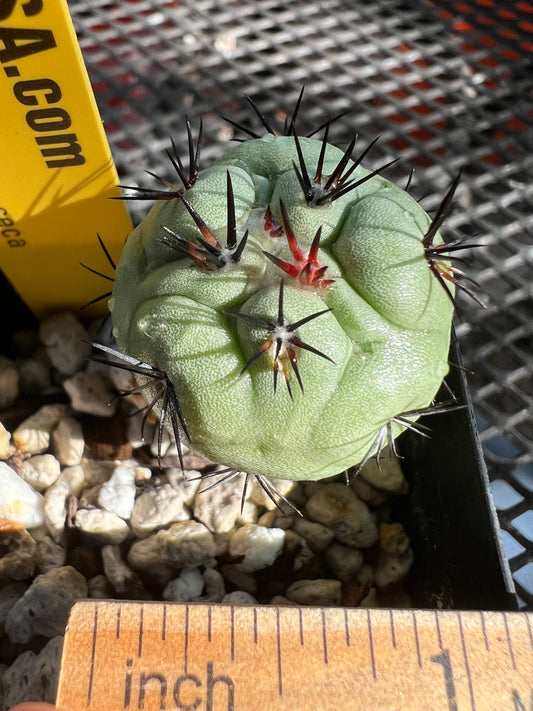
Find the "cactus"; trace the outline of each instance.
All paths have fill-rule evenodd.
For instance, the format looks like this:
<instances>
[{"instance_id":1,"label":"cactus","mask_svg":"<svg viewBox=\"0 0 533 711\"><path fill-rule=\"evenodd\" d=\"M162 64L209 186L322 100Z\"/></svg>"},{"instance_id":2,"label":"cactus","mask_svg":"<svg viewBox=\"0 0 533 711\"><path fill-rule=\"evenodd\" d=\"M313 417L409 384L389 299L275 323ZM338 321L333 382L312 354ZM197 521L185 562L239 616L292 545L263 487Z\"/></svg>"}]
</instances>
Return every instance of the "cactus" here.
<instances>
[{"instance_id":1,"label":"cactus","mask_svg":"<svg viewBox=\"0 0 533 711\"><path fill-rule=\"evenodd\" d=\"M242 471L264 478L315 480L334 475L360 464L407 428L420 428L415 423L421 414L439 410L431 405L447 371L455 288L463 275L450 261L465 245L459 240L445 245L438 231L451 203L458 180L452 184L433 220L406 191L381 176L389 164L371 172L361 165L368 149L352 161L355 139L344 152L328 143L329 123L324 126L323 139L296 136L294 117L282 136L266 125L267 133L239 143L208 168L199 171L200 136L196 147L188 124L190 165L187 173L175 149L168 154L179 177L178 187L165 182L167 189L139 189L129 198L157 200L147 216L128 238L116 271L110 307L119 352L99 346L115 357L114 364L134 371L150 402L172 426L176 438L186 437L194 449L234 471Z\"/></svg>"}]
</instances>

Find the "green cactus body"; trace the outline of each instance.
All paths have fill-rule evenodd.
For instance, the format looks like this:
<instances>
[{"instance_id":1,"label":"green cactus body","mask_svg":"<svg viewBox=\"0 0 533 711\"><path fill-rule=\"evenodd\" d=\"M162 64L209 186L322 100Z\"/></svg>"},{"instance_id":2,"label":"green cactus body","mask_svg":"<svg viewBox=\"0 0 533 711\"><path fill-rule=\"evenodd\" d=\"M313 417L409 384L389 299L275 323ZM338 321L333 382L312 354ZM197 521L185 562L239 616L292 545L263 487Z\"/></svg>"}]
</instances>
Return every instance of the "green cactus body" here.
<instances>
[{"instance_id":1,"label":"green cactus body","mask_svg":"<svg viewBox=\"0 0 533 711\"><path fill-rule=\"evenodd\" d=\"M395 438L404 428L395 418L406 412L419 410L430 405L446 373L453 303L429 266L422 241L432 222L420 205L401 189L377 174L334 200L312 205L305 198L293 162L300 162L294 137L268 134L233 147L210 168L200 172L196 183L182 194L222 245L226 242L228 221L227 174L233 187L236 223L239 240L248 229L248 240L238 261L217 265L207 260L205 265L169 245L167 228L184 240L200 246L200 229L180 197L159 202L128 238L117 270L111 306L115 337L121 351L165 372L174 387L193 447L214 461L254 474L298 480L314 480L334 475L361 462L386 426ZM300 137L301 156L312 181L324 146L322 176L332 174L344 152L319 140ZM321 231L316 263L323 268L313 282L308 267L295 276L282 270L278 262L295 263L286 237L289 224L304 255L303 264L319 227ZM274 366L289 383L273 388ZM356 181L369 174L359 165L349 177ZM276 327L282 289L284 321ZM316 314L292 332L285 327ZM320 198L324 178L315 187ZM274 219L268 220L268 206Z\"/></svg>"}]
</instances>

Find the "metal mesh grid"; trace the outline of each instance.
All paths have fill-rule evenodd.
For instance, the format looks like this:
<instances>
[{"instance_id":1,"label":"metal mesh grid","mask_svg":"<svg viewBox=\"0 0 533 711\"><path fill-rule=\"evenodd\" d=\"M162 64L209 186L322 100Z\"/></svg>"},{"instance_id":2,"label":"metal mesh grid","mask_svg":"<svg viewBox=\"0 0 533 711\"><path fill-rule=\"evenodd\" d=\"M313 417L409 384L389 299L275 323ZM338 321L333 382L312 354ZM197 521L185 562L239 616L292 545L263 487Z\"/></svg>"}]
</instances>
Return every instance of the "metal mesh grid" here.
<instances>
[{"instance_id":1,"label":"metal mesh grid","mask_svg":"<svg viewBox=\"0 0 533 711\"><path fill-rule=\"evenodd\" d=\"M307 89L298 130L305 133L341 111L350 112L331 126L330 141L345 146L356 129L363 146L380 133L381 137L367 162L368 168L400 155L403 159L386 176L401 183L415 167L414 195L428 194L422 205L431 212L461 166L464 172L448 227L458 235L473 235L485 246L475 250L467 272L481 284L486 311L459 295L460 315L457 326L502 530L502 538L517 588L520 606L533 608L533 241L532 228L533 102L531 76L533 61L533 2L508 0L503 6L496 0L424 0L293 1L259 0L244 3L239 0L70 0L69 4L122 183L150 185L145 167L161 175L169 174L164 152L172 135L178 145L186 145L184 115L196 126L204 116L204 166L224 151L236 131L219 117L225 115L240 123L259 128L242 96L248 93L267 116L282 119L291 112L303 83ZM147 206L132 205L134 220L142 219Z\"/></svg>"}]
</instances>

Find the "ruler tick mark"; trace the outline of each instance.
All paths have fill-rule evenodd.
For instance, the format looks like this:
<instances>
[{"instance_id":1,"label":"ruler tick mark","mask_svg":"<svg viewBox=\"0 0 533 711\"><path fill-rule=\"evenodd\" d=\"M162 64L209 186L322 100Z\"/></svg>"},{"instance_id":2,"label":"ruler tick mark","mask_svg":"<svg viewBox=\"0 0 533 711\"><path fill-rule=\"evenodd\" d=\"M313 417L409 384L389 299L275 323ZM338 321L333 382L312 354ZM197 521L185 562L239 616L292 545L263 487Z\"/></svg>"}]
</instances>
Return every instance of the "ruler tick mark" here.
<instances>
[{"instance_id":1,"label":"ruler tick mark","mask_svg":"<svg viewBox=\"0 0 533 711\"><path fill-rule=\"evenodd\" d=\"M350 647L350 633L349 626L348 611L345 607L344 611L345 631L346 646Z\"/></svg>"},{"instance_id":2,"label":"ruler tick mark","mask_svg":"<svg viewBox=\"0 0 533 711\"><path fill-rule=\"evenodd\" d=\"M412 613L415 642L417 657L418 666L421 668L422 666L422 660L421 656L420 643L418 631L417 617L414 610Z\"/></svg>"},{"instance_id":3,"label":"ruler tick mark","mask_svg":"<svg viewBox=\"0 0 533 711\"><path fill-rule=\"evenodd\" d=\"M483 611L480 611L480 616L482 629L484 640L485 647L487 651L490 651L489 639L488 638L486 627L485 617Z\"/></svg>"},{"instance_id":4,"label":"ruler tick mark","mask_svg":"<svg viewBox=\"0 0 533 711\"><path fill-rule=\"evenodd\" d=\"M526 612L525 617L526 623L528 631L530 643L531 648L533 649L533 635L531 627L530 617Z\"/></svg>"},{"instance_id":5,"label":"ruler tick mark","mask_svg":"<svg viewBox=\"0 0 533 711\"><path fill-rule=\"evenodd\" d=\"M304 643L304 639L303 622L303 612L302 608L299 608L299 635L300 643L303 647Z\"/></svg>"},{"instance_id":6,"label":"ruler tick mark","mask_svg":"<svg viewBox=\"0 0 533 711\"><path fill-rule=\"evenodd\" d=\"M513 669L516 670L516 663L514 653L507 616L505 612L502 613L504 622L509 653Z\"/></svg>"},{"instance_id":7,"label":"ruler tick mark","mask_svg":"<svg viewBox=\"0 0 533 711\"><path fill-rule=\"evenodd\" d=\"M96 603L94 606L94 622L92 643L91 656L90 668L89 683L87 695L87 706L90 706L92 697L93 685L94 681L95 665L96 643L97 638L98 622L98 606Z\"/></svg>"},{"instance_id":8,"label":"ruler tick mark","mask_svg":"<svg viewBox=\"0 0 533 711\"><path fill-rule=\"evenodd\" d=\"M184 641L184 672L186 676L188 673L188 664L189 642L189 607L188 604L185 608Z\"/></svg>"},{"instance_id":9,"label":"ruler tick mark","mask_svg":"<svg viewBox=\"0 0 533 711\"><path fill-rule=\"evenodd\" d=\"M458 618L461 642L468 682L471 704L472 711L476 711L475 699L474 698L473 688L468 652L466 646L466 641L464 632L463 625L462 617L460 612L457 613Z\"/></svg>"},{"instance_id":10,"label":"ruler tick mark","mask_svg":"<svg viewBox=\"0 0 533 711\"><path fill-rule=\"evenodd\" d=\"M142 653L143 637L143 615L144 609L141 603L140 610L139 635L138 644L138 657L140 657Z\"/></svg>"},{"instance_id":11,"label":"ruler tick mark","mask_svg":"<svg viewBox=\"0 0 533 711\"><path fill-rule=\"evenodd\" d=\"M374 680L377 678L376 670L376 666L374 652L373 636L371 618L369 609L367 609L367 624L369 640L369 648L371 664L372 672Z\"/></svg>"},{"instance_id":12,"label":"ruler tick mark","mask_svg":"<svg viewBox=\"0 0 533 711\"><path fill-rule=\"evenodd\" d=\"M513 702L515 711L527 711L526 707L520 696L520 695L516 689L513 689L512 695L513 699Z\"/></svg>"},{"instance_id":13,"label":"ruler tick mark","mask_svg":"<svg viewBox=\"0 0 533 711\"><path fill-rule=\"evenodd\" d=\"M441 631L439 621L438 611L436 609L434 612L435 617L435 621L437 633L438 643L439 647L442 651L443 645Z\"/></svg>"},{"instance_id":14,"label":"ruler tick mark","mask_svg":"<svg viewBox=\"0 0 533 711\"><path fill-rule=\"evenodd\" d=\"M255 607L253 608L254 628L254 644L257 644L258 638L258 627L257 612L257 608Z\"/></svg>"},{"instance_id":15,"label":"ruler tick mark","mask_svg":"<svg viewBox=\"0 0 533 711\"><path fill-rule=\"evenodd\" d=\"M119 607L117 611L116 628L116 639L120 639L120 633L121 613L121 608Z\"/></svg>"},{"instance_id":16,"label":"ruler tick mark","mask_svg":"<svg viewBox=\"0 0 533 711\"><path fill-rule=\"evenodd\" d=\"M396 638L394 620L393 610L392 609L389 611L390 623L391 633L391 637L393 648L396 648Z\"/></svg>"},{"instance_id":17,"label":"ruler tick mark","mask_svg":"<svg viewBox=\"0 0 533 711\"><path fill-rule=\"evenodd\" d=\"M281 641L280 618L280 609L276 607L276 615L277 649L277 654L278 676L278 692L281 697L283 694L282 668L281 647Z\"/></svg>"},{"instance_id":18,"label":"ruler tick mark","mask_svg":"<svg viewBox=\"0 0 533 711\"><path fill-rule=\"evenodd\" d=\"M230 649L231 659L233 662L235 655L235 619L234 621L235 610L233 604L231 607L231 618L230 641Z\"/></svg>"},{"instance_id":19,"label":"ruler tick mark","mask_svg":"<svg viewBox=\"0 0 533 711\"><path fill-rule=\"evenodd\" d=\"M324 609L322 609L322 629L323 647L323 651L324 663L328 665L328 656L327 637L326 618Z\"/></svg>"},{"instance_id":20,"label":"ruler tick mark","mask_svg":"<svg viewBox=\"0 0 533 711\"><path fill-rule=\"evenodd\" d=\"M208 642L211 642L212 626L212 609L210 605L208 608L208 621L207 630Z\"/></svg>"},{"instance_id":21,"label":"ruler tick mark","mask_svg":"<svg viewBox=\"0 0 533 711\"><path fill-rule=\"evenodd\" d=\"M166 638L166 623L167 609L166 604L163 604L162 623L162 640L164 641Z\"/></svg>"}]
</instances>

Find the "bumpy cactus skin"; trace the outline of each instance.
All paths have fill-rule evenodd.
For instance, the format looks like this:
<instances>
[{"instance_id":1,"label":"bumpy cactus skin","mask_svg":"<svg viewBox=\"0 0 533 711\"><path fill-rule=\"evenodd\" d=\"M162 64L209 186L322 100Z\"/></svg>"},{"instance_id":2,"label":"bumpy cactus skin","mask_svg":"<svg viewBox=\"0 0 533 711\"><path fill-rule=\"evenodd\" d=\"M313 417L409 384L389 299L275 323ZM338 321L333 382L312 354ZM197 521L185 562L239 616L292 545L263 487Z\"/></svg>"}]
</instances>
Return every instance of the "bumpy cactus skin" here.
<instances>
[{"instance_id":1,"label":"bumpy cactus skin","mask_svg":"<svg viewBox=\"0 0 533 711\"><path fill-rule=\"evenodd\" d=\"M361 462L388 426L394 438L403 431L402 423L394 420L403 413L429 406L447 371L453 303L429 267L422 240L432 223L425 211L404 191L378 174L337 199L316 205L306 202L293 162L300 165L294 137L269 134L234 146L211 167L201 171L195 184L183 194L221 244L225 244L228 221L227 173L232 181L238 239L248 230L249 236L239 260L218 266L208 261L204 265L170 246L168 230L197 245L202 234L181 198L158 202L128 238L117 270L111 308L115 334L120 350L165 372L175 388L193 448L217 462L252 474L298 480L315 480L337 474ZM310 285L310 267L296 276L286 273L265 252L293 265L295 259L288 246L287 231L291 226L305 260L318 229L322 227L316 263L325 268ZM316 172L323 141L300 137L301 153L311 181ZM344 155L337 147L326 145L321 176L330 175ZM280 384L274 390L273 381L278 336ZM317 314L293 331L298 340L291 342L287 326ZM359 165L349 178L356 181L369 173ZM283 317L278 326L281 288ZM320 353L296 345L302 342ZM282 380L290 378L291 392ZM268 205L274 220L268 222Z\"/></svg>"}]
</instances>

